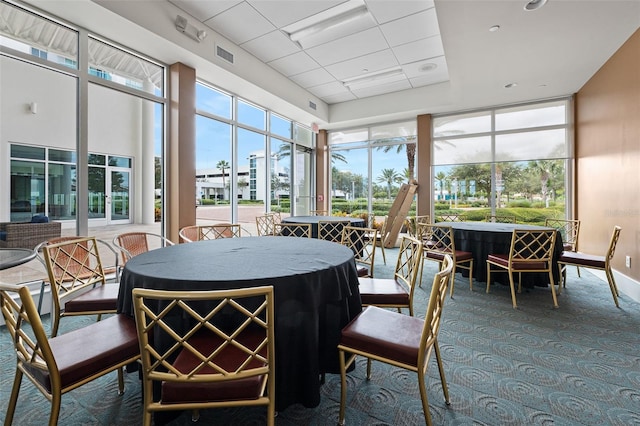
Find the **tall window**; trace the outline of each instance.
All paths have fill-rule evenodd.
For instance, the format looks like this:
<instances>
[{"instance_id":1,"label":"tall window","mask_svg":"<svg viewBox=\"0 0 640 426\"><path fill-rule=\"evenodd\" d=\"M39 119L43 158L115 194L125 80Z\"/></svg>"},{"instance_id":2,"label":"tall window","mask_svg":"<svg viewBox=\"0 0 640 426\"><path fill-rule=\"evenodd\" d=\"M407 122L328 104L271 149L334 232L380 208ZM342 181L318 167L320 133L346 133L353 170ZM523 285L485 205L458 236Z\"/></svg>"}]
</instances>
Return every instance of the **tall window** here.
<instances>
[{"instance_id":1,"label":"tall window","mask_svg":"<svg viewBox=\"0 0 640 426\"><path fill-rule=\"evenodd\" d=\"M565 217L571 209L567 170L571 156L571 103L568 98L546 102L507 107L454 115L438 116L433 119L433 165L435 214L446 212L461 213L468 219L482 219L487 213L516 215L519 222L542 223L545 217Z\"/></svg>"},{"instance_id":2,"label":"tall window","mask_svg":"<svg viewBox=\"0 0 640 426\"><path fill-rule=\"evenodd\" d=\"M333 213L343 213L355 216L371 213L379 222L387 214L402 184L415 178L415 163L417 127L415 121L406 121L379 125L371 127L329 132L329 141L331 164L331 205ZM411 211L415 211L414 204Z\"/></svg>"},{"instance_id":3,"label":"tall window","mask_svg":"<svg viewBox=\"0 0 640 426\"><path fill-rule=\"evenodd\" d=\"M202 83L198 83L196 89L196 180L198 198L197 203L203 206L196 211L198 221L231 221L243 223L247 229L255 224L255 216L268 211L276 211L289 214L296 208L290 204L295 190L292 184L294 171L293 163L297 146L312 147L313 139L310 129L266 109ZM297 173L307 178L303 181L308 182L311 176L311 167L306 163L295 169ZM307 205L312 198L306 195Z\"/></svg>"}]
</instances>

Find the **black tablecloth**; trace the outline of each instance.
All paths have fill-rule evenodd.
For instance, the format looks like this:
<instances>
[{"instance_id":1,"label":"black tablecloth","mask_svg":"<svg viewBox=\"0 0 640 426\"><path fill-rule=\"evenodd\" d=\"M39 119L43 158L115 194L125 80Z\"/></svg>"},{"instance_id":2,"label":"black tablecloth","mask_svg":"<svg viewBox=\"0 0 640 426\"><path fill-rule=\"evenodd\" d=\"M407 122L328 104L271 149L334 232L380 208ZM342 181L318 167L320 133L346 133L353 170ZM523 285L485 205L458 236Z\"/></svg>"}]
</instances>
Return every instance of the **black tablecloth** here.
<instances>
[{"instance_id":1,"label":"black tablecloth","mask_svg":"<svg viewBox=\"0 0 640 426\"><path fill-rule=\"evenodd\" d=\"M356 268L351 250L338 244L316 239L266 236L222 239L189 243L154 250L134 257L127 262L122 275L117 311L133 316L132 288L137 287L170 290L204 290L237 288L273 284L275 296L276 370L276 407L281 410L294 403L299 403L307 407L316 407L320 402L320 373L339 373L337 346L342 328L362 310Z\"/></svg>"},{"instance_id":2,"label":"black tablecloth","mask_svg":"<svg viewBox=\"0 0 640 426\"><path fill-rule=\"evenodd\" d=\"M351 226L361 227L365 227L365 223L364 219L358 218L349 217L331 216L292 216L281 219L283 223L302 224L311 224L312 230L312 238L318 238L318 221L329 221L344 222L349 221Z\"/></svg>"},{"instance_id":3,"label":"black tablecloth","mask_svg":"<svg viewBox=\"0 0 640 426\"><path fill-rule=\"evenodd\" d=\"M437 225L452 226L456 249L471 252L474 260L473 271L474 278L480 282L486 282L487 270L486 260L489 254L508 254L511 246L512 234L514 229L535 230L551 228L532 225L503 223L481 222L442 222ZM522 278L523 287L542 286L548 286L548 273L523 273ZM561 255L563 250L562 235L557 231L554 250L552 270L555 282L558 283L559 276L557 261ZM508 284L507 274L492 274L492 280ZM469 274L463 270L463 274Z\"/></svg>"}]
</instances>

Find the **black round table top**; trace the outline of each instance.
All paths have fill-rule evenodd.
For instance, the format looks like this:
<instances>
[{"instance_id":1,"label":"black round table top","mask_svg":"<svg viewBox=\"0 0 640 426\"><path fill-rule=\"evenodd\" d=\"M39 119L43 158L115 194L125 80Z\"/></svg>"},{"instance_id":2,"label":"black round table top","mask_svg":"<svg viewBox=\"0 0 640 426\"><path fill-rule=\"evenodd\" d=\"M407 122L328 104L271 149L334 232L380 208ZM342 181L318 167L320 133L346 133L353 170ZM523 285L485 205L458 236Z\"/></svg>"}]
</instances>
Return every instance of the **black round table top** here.
<instances>
[{"instance_id":1,"label":"black round table top","mask_svg":"<svg viewBox=\"0 0 640 426\"><path fill-rule=\"evenodd\" d=\"M144 277L160 279L164 282L176 281L196 283L200 281L209 283L266 280L307 274L349 262L353 255L352 251L348 248L332 242L308 238L262 236L258 237L226 238L175 245L143 253L130 259L125 266L125 273L134 275L139 278Z\"/></svg>"},{"instance_id":2,"label":"black round table top","mask_svg":"<svg viewBox=\"0 0 640 426\"><path fill-rule=\"evenodd\" d=\"M486 232L512 233L514 229L523 230L538 230L555 229L553 228L535 225L522 224L506 223L482 222L440 222L436 224L439 225L450 226L454 229L459 230L464 230Z\"/></svg>"},{"instance_id":3,"label":"black round table top","mask_svg":"<svg viewBox=\"0 0 640 426\"><path fill-rule=\"evenodd\" d=\"M364 219L360 218L349 217L331 216L322 216L314 215L312 216L293 216L282 218L282 222L289 223L301 223L318 224L319 221L333 221L338 222L345 221L343 222L349 221L352 225L357 226L364 226Z\"/></svg>"},{"instance_id":4,"label":"black round table top","mask_svg":"<svg viewBox=\"0 0 640 426\"><path fill-rule=\"evenodd\" d=\"M23 264L35 258L36 254L35 250L20 248L0 248L0 270L6 269Z\"/></svg>"}]
</instances>

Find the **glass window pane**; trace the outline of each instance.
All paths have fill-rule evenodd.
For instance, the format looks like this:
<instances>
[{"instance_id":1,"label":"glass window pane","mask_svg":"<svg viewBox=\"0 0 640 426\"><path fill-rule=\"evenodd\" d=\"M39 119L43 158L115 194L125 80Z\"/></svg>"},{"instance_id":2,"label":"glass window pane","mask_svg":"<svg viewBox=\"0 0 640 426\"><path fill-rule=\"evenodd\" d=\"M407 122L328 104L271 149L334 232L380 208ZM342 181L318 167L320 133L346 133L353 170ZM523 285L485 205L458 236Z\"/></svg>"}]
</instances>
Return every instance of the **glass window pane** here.
<instances>
[{"instance_id":1,"label":"glass window pane","mask_svg":"<svg viewBox=\"0 0 640 426\"><path fill-rule=\"evenodd\" d=\"M560 129L543 131L518 133L496 136L495 162L540 159L567 158L566 129Z\"/></svg>"},{"instance_id":2,"label":"glass window pane","mask_svg":"<svg viewBox=\"0 0 640 426\"><path fill-rule=\"evenodd\" d=\"M4 2L0 2L0 16L7 20L5 25L0 25L0 45L35 56L42 59L71 68L76 69L78 61L78 33L62 25L32 14L22 9Z\"/></svg>"},{"instance_id":3,"label":"glass window pane","mask_svg":"<svg viewBox=\"0 0 640 426\"><path fill-rule=\"evenodd\" d=\"M88 174L89 212L89 218L105 218L106 216L105 192L106 180L105 173L107 168L101 167L88 167Z\"/></svg>"},{"instance_id":4,"label":"glass window pane","mask_svg":"<svg viewBox=\"0 0 640 426\"><path fill-rule=\"evenodd\" d=\"M237 104L238 112L238 122L245 125L258 129L262 130L266 130L266 111L263 109L257 107L241 100L238 100Z\"/></svg>"},{"instance_id":5,"label":"glass window pane","mask_svg":"<svg viewBox=\"0 0 640 426\"><path fill-rule=\"evenodd\" d=\"M53 149L49 149L49 153L48 156L50 161L64 162L71 163L76 163L76 158L75 151L59 150Z\"/></svg>"},{"instance_id":6,"label":"glass window pane","mask_svg":"<svg viewBox=\"0 0 640 426\"><path fill-rule=\"evenodd\" d=\"M410 137L415 137L417 134L417 122L413 120L408 122L393 123L380 126L375 126L371 127L370 136L371 140L388 139L401 140Z\"/></svg>"},{"instance_id":7,"label":"glass window pane","mask_svg":"<svg viewBox=\"0 0 640 426\"><path fill-rule=\"evenodd\" d=\"M70 220L75 219L76 213L76 166L65 164L51 164L50 162L48 171L49 207L49 215L52 219L63 220Z\"/></svg>"},{"instance_id":8,"label":"glass window pane","mask_svg":"<svg viewBox=\"0 0 640 426\"><path fill-rule=\"evenodd\" d=\"M470 163L474 163L491 162L492 158L491 151L491 136L456 139L446 139L434 140L433 145L433 165L461 164Z\"/></svg>"},{"instance_id":9,"label":"glass window pane","mask_svg":"<svg viewBox=\"0 0 640 426\"><path fill-rule=\"evenodd\" d=\"M15 222L25 222L30 220L33 215L40 213L44 213L45 199L45 164L41 162L35 162L11 160L11 177L10 181L11 189L10 221Z\"/></svg>"},{"instance_id":10,"label":"glass window pane","mask_svg":"<svg viewBox=\"0 0 640 426\"><path fill-rule=\"evenodd\" d=\"M132 164L132 160L130 158L114 156L109 156L109 166L116 167L118 167L131 168Z\"/></svg>"},{"instance_id":11,"label":"glass window pane","mask_svg":"<svg viewBox=\"0 0 640 426\"><path fill-rule=\"evenodd\" d=\"M265 168L265 136L248 130L239 128L237 144L238 148L238 171L247 172L249 173L248 199L252 201L264 201L266 196L267 186L265 179L267 175Z\"/></svg>"},{"instance_id":12,"label":"glass window pane","mask_svg":"<svg viewBox=\"0 0 640 426\"><path fill-rule=\"evenodd\" d=\"M309 128L301 126L294 122L294 131L293 138L296 143L301 144L307 147L312 147L313 139L313 132Z\"/></svg>"},{"instance_id":13,"label":"glass window pane","mask_svg":"<svg viewBox=\"0 0 640 426\"><path fill-rule=\"evenodd\" d=\"M95 154L89 154L88 157L88 164L93 165L106 165L106 157L105 155Z\"/></svg>"},{"instance_id":14,"label":"glass window pane","mask_svg":"<svg viewBox=\"0 0 640 426\"><path fill-rule=\"evenodd\" d=\"M387 215L397 195L401 185L409 181L409 169L407 151L408 145L403 144L401 145L373 146L372 151L372 163L371 176L373 184L373 210L376 218L383 219L383 216ZM413 205L409 215L415 214L415 208Z\"/></svg>"},{"instance_id":15,"label":"glass window pane","mask_svg":"<svg viewBox=\"0 0 640 426\"><path fill-rule=\"evenodd\" d=\"M270 116L270 132L275 135L281 136L288 139L292 139L292 122L279 116L275 114L271 113Z\"/></svg>"},{"instance_id":16,"label":"glass window pane","mask_svg":"<svg viewBox=\"0 0 640 426\"><path fill-rule=\"evenodd\" d=\"M356 142L363 142L369 140L369 133L367 128L361 129L353 129L342 131L329 132L328 143L329 145L342 144L346 144Z\"/></svg>"},{"instance_id":17,"label":"glass window pane","mask_svg":"<svg viewBox=\"0 0 640 426\"><path fill-rule=\"evenodd\" d=\"M467 114L447 116L445 117L437 117L433 119L433 133L434 137L444 137L459 136L480 133L491 132L491 113L488 111L481 111Z\"/></svg>"},{"instance_id":18,"label":"glass window pane","mask_svg":"<svg viewBox=\"0 0 640 426\"><path fill-rule=\"evenodd\" d=\"M15 158L19 158L41 160L45 160L45 150L44 148L19 145L11 145L11 157Z\"/></svg>"},{"instance_id":19,"label":"glass window pane","mask_svg":"<svg viewBox=\"0 0 640 426\"><path fill-rule=\"evenodd\" d=\"M368 213L368 193L369 189L368 168L368 149L335 150L331 150L331 209L333 214L337 213L356 214Z\"/></svg>"},{"instance_id":20,"label":"glass window pane","mask_svg":"<svg viewBox=\"0 0 640 426\"><path fill-rule=\"evenodd\" d=\"M232 126L226 123L201 116L196 116L196 195L201 206L198 207L200 216L213 220L213 223L223 221L228 223L231 219L230 194L231 170L231 148ZM249 193L245 185L238 183L239 197ZM248 175L247 171L239 170L238 179L248 182Z\"/></svg>"},{"instance_id":21,"label":"glass window pane","mask_svg":"<svg viewBox=\"0 0 640 426\"><path fill-rule=\"evenodd\" d=\"M526 105L505 109L497 110L495 120L496 131L526 128L566 124L567 119L566 106L566 100L556 102L537 105Z\"/></svg>"},{"instance_id":22,"label":"glass window pane","mask_svg":"<svg viewBox=\"0 0 640 426\"><path fill-rule=\"evenodd\" d=\"M94 38L89 38L89 42L88 46L89 52L89 74L96 77L159 96L163 96L164 92L164 68L161 66L136 55L131 54Z\"/></svg>"},{"instance_id":23,"label":"glass window pane","mask_svg":"<svg viewBox=\"0 0 640 426\"><path fill-rule=\"evenodd\" d=\"M196 110L206 112L223 118L230 119L232 118L232 97L224 93L212 88L199 83L196 86Z\"/></svg>"},{"instance_id":24,"label":"glass window pane","mask_svg":"<svg viewBox=\"0 0 640 426\"><path fill-rule=\"evenodd\" d=\"M291 157L292 144L272 137L271 142L270 187L271 211L290 212L291 190L292 156Z\"/></svg>"}]
</instances>

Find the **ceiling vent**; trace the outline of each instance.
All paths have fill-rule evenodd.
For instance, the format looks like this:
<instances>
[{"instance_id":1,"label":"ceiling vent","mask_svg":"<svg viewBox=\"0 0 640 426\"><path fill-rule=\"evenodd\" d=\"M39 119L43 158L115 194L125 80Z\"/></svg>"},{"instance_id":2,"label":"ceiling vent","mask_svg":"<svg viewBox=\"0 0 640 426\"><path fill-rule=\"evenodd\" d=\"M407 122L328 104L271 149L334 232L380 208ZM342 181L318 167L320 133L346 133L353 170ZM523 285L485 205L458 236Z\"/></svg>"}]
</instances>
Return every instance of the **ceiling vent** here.
<instances>
[{"instance_id":1,"label":"ceiling vent","mask_svg":"<svg viewBox=\"0 0 640 426\"><path fill-rule=\"evenodd\" d=\"M216 46L216 56L217 56L222 59L231 64L234 64L234 55L230 52L226 50L219 46Z\"/></svg>"}]
</instances>

